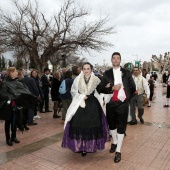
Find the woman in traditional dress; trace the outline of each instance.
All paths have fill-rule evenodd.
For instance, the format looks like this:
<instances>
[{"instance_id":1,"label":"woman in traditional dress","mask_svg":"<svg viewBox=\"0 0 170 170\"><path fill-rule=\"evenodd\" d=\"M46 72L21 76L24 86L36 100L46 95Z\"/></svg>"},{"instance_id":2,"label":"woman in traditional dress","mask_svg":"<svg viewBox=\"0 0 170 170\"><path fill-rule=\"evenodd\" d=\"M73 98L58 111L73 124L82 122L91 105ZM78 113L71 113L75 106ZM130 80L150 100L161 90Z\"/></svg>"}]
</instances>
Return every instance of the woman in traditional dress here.
<instances>
[{"instance_id":1,"label":"woman in traditional dress","mask_svg":"<svg viewBox=\"0 0 170 170\"><path fill-rule=\"evenodd\" d=\"M67 112L66 117L64 129L64 134L62 144L62 148L68 148L75 152L81 152L82 156L86 156L87 152L96 152L97 150L101 150L105 148L105 142L109 140L109 134L108 127L104 113L98 100L95 96L96 88L100 82L100 79L92 73L93 66L87 62L82 65L82 72L75 79L72 86L71 91L73 98L72 102Z\"/></svg>"}]
</instances>

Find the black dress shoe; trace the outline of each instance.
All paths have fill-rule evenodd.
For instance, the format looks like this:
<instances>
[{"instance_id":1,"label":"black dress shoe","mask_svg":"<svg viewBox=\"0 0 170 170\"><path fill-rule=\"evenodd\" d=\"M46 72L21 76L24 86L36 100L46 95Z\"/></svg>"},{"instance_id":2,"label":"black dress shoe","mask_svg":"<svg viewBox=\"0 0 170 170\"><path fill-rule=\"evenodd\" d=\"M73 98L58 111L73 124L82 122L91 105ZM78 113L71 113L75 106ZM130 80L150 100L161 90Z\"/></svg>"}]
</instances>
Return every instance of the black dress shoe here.
<instances>
[{"instance_id":1,"label":"black dress shoe","mask_svg":"<svg viewBox=\"0 0 170 170\"><path fill-rule=\"evenodd\" d=\"M37 123L33 122L32 123L28 123L28 127L29 126L37 125Z\"/></svg>"},{"instance_id":2,"label":"black dress shoe","mask_svg":"<svg viewBox=\"0 0 170 170\"><path fill-rule=\"evenodd\" d=\"M144 119L142 118L140 118L140 121L143 125L144 123Z\"/></svg>"},{"instance_id":3,"label":"black dress shoe","mask_svg":"<svg viewBox=\"0 0 170 170\"><path fill-rule=\"evenodd\" d=\"M114 153L116 151L117 145L118 144L111 144L110 153Z\"/></svg>"},{"instance_id":4,"label":"black dress shoe","mask_svg":"<svg viewBox=\"0 0 170 170\"><path fill-rule=\"evenodd\" d=\"M62 116L57 115L53 115L53 118L60 118Z\"/></svg>"},{"instance_id":5,"label":"black dress shoe","mask_svg":"<svg viewBox=\"0 0 170 170\"><path fill-rule=\"evenodd\" d=\"M121 161L121 153L120 152L116 152L115 155L114 162L117 163Z\"/></svg>"},{"instance_id":6,"label":"black dress shoe","mask_svg":"<svg viewBox=\"0 0 170 170\"><path fill-rule=\"evenodd\" d=\"M38 112L43 113L47 113L45 111L41 110Z\"/></svg>"},{"instance_id":7,"label":"black dress shoe","mask_svg":"<svg viewBox=\"0 0 170 170\"><path fill-rule=\"evenodd\" d=\"M13 142L12 144L11 140L7 140L9 141L6 141L6 144L10 146L13 146Z\"/></svg>"},{"instance_id":8,"label":"black dress shoe","mask_svg":"<svg viewBox=\"0 0 170 170\"><path fill-rule=\"evenodd\" d=\"M132 121L128 124L133 125L137 124L137 121Z\"/></svg>"},{"instance_id":9,"label":"black dress shoe","mask_svg":"<svg viewBox=\"0 0 170 170\"><path fill-rule=\"evenodd\" d=\"M169 107L169 105L164 105L164 107Z\"/></svg>"},{"instance_id":10,"label":"black dress shoe","mask_svg":"<svg viewBox=\"0 0 170 170\"><path fill-rule=\"evenodd\" d=\"M81 156L82 154L82 157L85 157L87 154L87 152L82 152Z\"/></svg>"},{"instance_id":11,"label":"black dress shoe","mask_svg":"<svg viewBox=\"0 0 170 170\"><path fill-rule=\"evenodd\" d=\"M12 137L11 142L20 143L20 142L17 138L13 138Z\"/></svg>"},{"instance_id":12,"label":"black dress shoe","mask_svg":"<svg viewBox=\"0 0 170 170\"><path fill-rule=\"evenodd\" d=\"M44 111L47 112L51 112L53 111L47 110Z\"/></svg>"}]
</instances>

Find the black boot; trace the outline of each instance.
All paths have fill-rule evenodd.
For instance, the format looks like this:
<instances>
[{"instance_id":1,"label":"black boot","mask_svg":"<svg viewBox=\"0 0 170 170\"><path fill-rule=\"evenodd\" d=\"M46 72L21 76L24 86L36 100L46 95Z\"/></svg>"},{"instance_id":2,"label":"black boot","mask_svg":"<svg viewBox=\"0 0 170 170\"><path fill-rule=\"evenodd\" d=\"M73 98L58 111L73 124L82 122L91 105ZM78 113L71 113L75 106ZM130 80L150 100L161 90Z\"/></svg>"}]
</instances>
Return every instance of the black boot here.
<instances>
[{"instance_id":1,"label":"black boot","mask_svg":"<svg viewBox=\"0 0 170 170\"><path fill-rule=\"evenodd\" d=\"M53 110L54 110L53 118L59 118L62 117L57 114L59 103L57 100L56 102L54 102Z\"/></svg>"},{"instance_id":2,"label":"black boot","mask_svg":"<svg viewBox=\"0 0 170 170\"><path fill-rule=\"evenodd\" d=\"M6 144L10 146L13 146L13 144L10 139L8 140L6 140Z\"/></svg>"},{"instance_id":3,"label":"black boot","mask_svg":"<svg viewBox=\"0 0 170 170\"><path fill-rule=\"evenodd\" d=\"M56 116L54 113L53 118L60 118L62 116L60 116L56 114Z\"/></svg>"}]
</instances>

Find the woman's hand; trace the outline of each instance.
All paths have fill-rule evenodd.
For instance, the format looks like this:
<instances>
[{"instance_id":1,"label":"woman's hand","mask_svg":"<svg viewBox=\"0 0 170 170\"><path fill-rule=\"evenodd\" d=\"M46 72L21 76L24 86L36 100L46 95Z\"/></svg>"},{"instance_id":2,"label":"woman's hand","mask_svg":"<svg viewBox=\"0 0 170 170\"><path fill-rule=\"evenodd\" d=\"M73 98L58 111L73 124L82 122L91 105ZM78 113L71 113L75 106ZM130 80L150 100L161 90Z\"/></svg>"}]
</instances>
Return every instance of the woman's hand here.
<instances>
[{"instance_id":1,"label":"woman's hand","mask_svg":"<svg viewBox=\"0 0 170 170\"><path fill-rule=\"evenodd\" d=\"M108 88L112 85L109 83L104 87Z\"/></svg>"},{"instance_id":2,"label":"woman's hand","mask_svg":"<svg viewBox=\"0 0 170 170\"><path fill-rule=\"evenodd\" d=\"M84 99L85 100L89 97L85 96Z\"/></svg>"}]
</instances>

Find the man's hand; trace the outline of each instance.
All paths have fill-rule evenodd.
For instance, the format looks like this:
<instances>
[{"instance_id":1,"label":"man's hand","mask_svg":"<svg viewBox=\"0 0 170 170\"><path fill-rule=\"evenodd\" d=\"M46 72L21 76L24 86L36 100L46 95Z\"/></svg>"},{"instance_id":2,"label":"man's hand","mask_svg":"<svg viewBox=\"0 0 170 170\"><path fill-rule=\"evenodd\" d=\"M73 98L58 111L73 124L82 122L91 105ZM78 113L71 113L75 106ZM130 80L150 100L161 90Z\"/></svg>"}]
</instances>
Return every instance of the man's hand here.
<instances>
[{"instance_id":1,"label":"man's hand","mask_svg":"<svg viewBox=\"0 0 170 170\"><path fill-rule=\"evenodd\" d=\"M121 86L121 84L118 84L113 86L112 87L113 92L115 90L120 90Z\"/></svg>"},{"instance_id":2,"label":"man's hand","mask_svg":"<svg viewBox=\"0 0 170 170\"><path fill-rule=\"evenodd\" d=\"M136 89L135 94L138 94L138 91Z\"/></svg>"}]
</instances>

